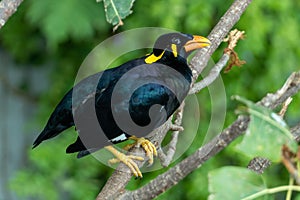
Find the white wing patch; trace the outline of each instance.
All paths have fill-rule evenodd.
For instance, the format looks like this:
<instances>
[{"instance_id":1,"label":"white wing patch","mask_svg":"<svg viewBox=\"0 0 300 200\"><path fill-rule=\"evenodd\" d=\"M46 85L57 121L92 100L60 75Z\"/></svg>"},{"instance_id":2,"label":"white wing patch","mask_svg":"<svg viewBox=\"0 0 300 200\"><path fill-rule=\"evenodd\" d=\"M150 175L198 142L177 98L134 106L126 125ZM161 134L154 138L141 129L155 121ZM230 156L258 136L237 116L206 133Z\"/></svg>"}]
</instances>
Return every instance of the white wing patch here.
<instances>
[{"instance_id":1,"label":"white wing patch","mask_svg":"<svg viewBox=\"0 0 300 200\"><path fill-rule=\"evenodd\" d=\"M119 136L115 138L111 139L111 142L114 142L123 141L127 139L126 135L124 133Z\"/></svg>"},{"instance_id":2,"label":"white wing patch","mask_svg":"<svg viewBox=\"0 0 300 200\"><path fill-rule=\"evenodd\" d=\"M165 106L162 106L159 112L162 112Z\"/></svg>"}]
</instances>

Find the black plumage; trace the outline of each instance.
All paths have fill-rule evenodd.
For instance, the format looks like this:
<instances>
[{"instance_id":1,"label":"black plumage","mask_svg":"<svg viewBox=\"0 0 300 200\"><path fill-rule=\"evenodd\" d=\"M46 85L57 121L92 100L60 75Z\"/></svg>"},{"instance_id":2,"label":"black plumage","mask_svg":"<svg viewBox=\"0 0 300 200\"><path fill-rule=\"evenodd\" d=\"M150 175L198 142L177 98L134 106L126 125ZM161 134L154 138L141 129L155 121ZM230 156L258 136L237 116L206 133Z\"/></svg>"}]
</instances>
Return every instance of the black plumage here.
<instances>
[{"instance_id":1,"label":"black plumage","mask_svg":"<svg viewBox=\"0 0 300 200\"><path fill-rule=\"evenodd\" d=\"M188 93L192 78L192 72L188 66L186 58L192 50L208 46L209 42L206 38L179 33L171 33L160 36L155 43L152 54L129 61L115 68L106 70L90 76L81 81L64 96L52 113L44 129L33 143L33 148L37 146L43 141L56 136L60 133L74 125L79 134L77 140L67 148L66 152L71 153L78 152L78 157L84 156L101 148L112 143L118 143L127 139L132 135L143 137L162 124L174 113Z\"/></svg>"}]
</instances>

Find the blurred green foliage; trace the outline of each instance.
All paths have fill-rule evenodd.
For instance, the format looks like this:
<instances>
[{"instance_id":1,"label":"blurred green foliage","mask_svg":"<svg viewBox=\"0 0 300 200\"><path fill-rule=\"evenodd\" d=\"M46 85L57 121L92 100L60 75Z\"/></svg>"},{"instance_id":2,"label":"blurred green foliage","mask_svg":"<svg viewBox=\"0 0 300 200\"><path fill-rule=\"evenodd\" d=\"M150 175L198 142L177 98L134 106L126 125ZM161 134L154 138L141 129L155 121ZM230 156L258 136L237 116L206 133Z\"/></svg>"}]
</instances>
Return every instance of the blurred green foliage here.
<instances>
[{"instance_id":1,"label":"blurred green foliage","mask_svg":"<svg viewBox=\"0 0 300 200\"><path fill-rule=\"evenodd\" d=\"M0 31L0 40L2 47L14 57L17 62L34 64L38 67L43 66L51 67L50 83L48 90L41 95L38 108L39 113L36 119L36 126L42 128L54 107L67 90L72 87L78 68L87 54L98 44L106 38L112 35L112 26L106 22L103 2L97 3L93 0L62 0L46 0L40 1L26 0ZM222 75L227 95L227 108L226 119L224 127L231 123L235 118L234 110L238 104L230 100L231 96L237 94L253 101L257 101L269 92L273 92L281 86L290 73L299 69L300 50L299 46L300 26L300 1L278 1L266 0L264 1L253 1L235 27L245 31L247 36L244 41L240 41L236 49L240 58L248 62L241 68L233 68L230 73ZM99 163L91 156L79 160L75 159L75 155L68 155L64 154L65 147L76 139L75 131L70 129L59 137L47 142L34 151L30 150L30 144L28 144L28 167L16 174L11 183L11 188L23 197L39 197L39 199L93 199L102 187L113 170ZM133 6L133 13L123 20L125 24L116 31L119 32L140 27L164 27L188 33L204 35L208 34L233 1L203 1L195 0L185 1L181 0L147 1L137 0ZM170 190L161 195L157 199L206 199L208 195L208 186L207 175L211 170L228 165L246 166L249 159L237 153L233 148L233 144L217 155ZM198 96L201 113L201 123L196 137L193 144L181 159L195 151L201 144L210 122L210 115L211 107L209 93L206 88ZM281 165L274 165L266 171L264 177L266 184L270 187L288 183L288 174ZM288 124L292 126L299 121L299 93L294 99L288 110L286 117ZM143 180L132 180L127 188L134 189L146 184L150 179L168 169L163 169L155 172L145 173ZM213 54L213 60L217 61L225 46L221 45L218 51ZM224 180L225 184L231 184L230 180Z\"/></svg>"}]
</instances>

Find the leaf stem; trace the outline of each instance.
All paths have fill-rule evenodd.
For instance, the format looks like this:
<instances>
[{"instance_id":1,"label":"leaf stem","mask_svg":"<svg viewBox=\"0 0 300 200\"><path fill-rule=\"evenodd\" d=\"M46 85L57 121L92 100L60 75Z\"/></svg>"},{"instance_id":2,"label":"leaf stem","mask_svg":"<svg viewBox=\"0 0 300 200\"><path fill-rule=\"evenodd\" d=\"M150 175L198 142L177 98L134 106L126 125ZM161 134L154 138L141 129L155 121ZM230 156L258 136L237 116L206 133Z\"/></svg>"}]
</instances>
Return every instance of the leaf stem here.
<instances>
[{"instance_id":1,"label":"leaf stem","mask_svg":"<svg viewBox=\"0 0 300 200\"><path fill-rule=\"evenodd\" d=\"M290 185L286 185L288 186L281 186L273 188L267 189L261 191L244 198L240 199L243 200L251 200L267 194L272 194L288 190L295 191L296 191L300 192L300 186Z\"/></svg>"},{"instance_id":2,"label":"leaf stem","mask_svg":"<svg viewBox=\"0 0 300 200\"><path fill-rule=\"evenodd\" d=\"M292 195L292 191L290 187L287 192L286 199L284 200L291 200ZM292 186L294 183L294 178L293 180L292 176L290 176L289 181L289 186Z\"/></svg>"}]
</instances>

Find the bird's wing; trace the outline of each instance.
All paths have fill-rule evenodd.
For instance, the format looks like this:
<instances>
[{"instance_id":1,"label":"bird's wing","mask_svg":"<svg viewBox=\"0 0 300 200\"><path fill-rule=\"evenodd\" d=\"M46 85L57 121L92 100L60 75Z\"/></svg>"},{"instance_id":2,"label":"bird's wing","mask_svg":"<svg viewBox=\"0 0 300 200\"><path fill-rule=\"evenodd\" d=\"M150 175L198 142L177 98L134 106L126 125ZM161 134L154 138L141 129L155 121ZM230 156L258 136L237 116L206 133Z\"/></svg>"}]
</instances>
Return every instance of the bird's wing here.
<instances>
[{"instance_id":1,"label":"bird's wing","mask_svg":"<svg viewBox=\"0 0 300 200\"><path fill-rule=\"evenodd\" d=\"M44 129L37 138L34 142L33 148L39 145L43 141L51 138L56 136L63 131L70 127L74 125L74 111L77 113L81 113L85 108L87 103L90 102L90 99L93 99L95 93L101 92L102 88L105 88L109 82L109 76L102 76L104 72L100 72L90 76L84 79L75 86L70 90L69 90L58 104L51 115ZM101 79L103 81L98 81Z\"/></svg>"},{"instance_id":2,"label":"bird's wing","mask_svg":"<svg viewBox=\"0 0 300 200\"><path fill-rule=\"evenodd\" d=\"M72 91L72 106L73 112L77 112L80 108L84 107L84 104L94 98L97 93L101 93L109 84L109 80L110 76L109 75L110 71L103 71L105 72L100 72L90 76L86 78L81 81L76 85L74 87Z\"/></svg>"},{"instance_id":3,"label":"bird's wing","mask_svg":"<svg viewBox=\"0 0 300 200\"><path fill-rule=\"evenodd\" d=\"M178 107L183 99L186 95L189 88L189 83L181 74L161 65L155 64L151 65L147 65L134 68L122 76L114 86L110 100L112 101L107 105L111 107L112 113L116 122L121 128L126 133L130 135L135 135L140 134L144 136L154 129L163 124L167 119Z\"/></svg>"}]
</instances>

